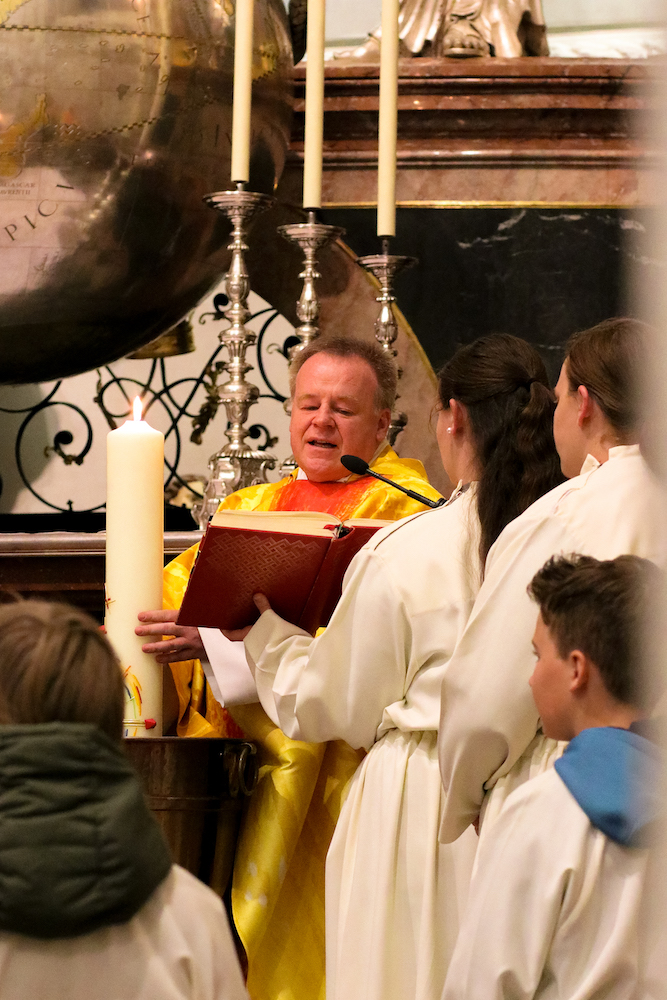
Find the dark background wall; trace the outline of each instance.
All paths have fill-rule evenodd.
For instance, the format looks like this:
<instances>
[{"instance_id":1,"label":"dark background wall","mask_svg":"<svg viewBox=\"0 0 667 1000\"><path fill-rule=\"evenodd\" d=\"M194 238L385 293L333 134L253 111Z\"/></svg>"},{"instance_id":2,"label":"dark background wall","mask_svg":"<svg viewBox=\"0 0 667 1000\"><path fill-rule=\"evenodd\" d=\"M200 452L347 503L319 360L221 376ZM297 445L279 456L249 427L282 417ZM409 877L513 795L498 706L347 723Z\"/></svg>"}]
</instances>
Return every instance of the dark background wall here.
<instances>
[{"instance_id":1,"label":"dark background wall","mask_svg":"<svg viewBox=\"0 0 667 1000\"><path fill-rule=\"evenodd\" d=\"M647 222L646 214L615 209L471 208L458 209L404 208L397 211L397 233L391 252L418 257L418 264L397 279L397 301L436 370L460 345L490 332L509 332L536 344L554 381L561 363L563 346L570 334L612 316L630 314L629 275L634 266L656 267L641 251L641 241ZM345 227L347 244L360 256L380 251L375 231L375 209L329 209L322 212L323 221Z\"/></svg>"}]
</instances>

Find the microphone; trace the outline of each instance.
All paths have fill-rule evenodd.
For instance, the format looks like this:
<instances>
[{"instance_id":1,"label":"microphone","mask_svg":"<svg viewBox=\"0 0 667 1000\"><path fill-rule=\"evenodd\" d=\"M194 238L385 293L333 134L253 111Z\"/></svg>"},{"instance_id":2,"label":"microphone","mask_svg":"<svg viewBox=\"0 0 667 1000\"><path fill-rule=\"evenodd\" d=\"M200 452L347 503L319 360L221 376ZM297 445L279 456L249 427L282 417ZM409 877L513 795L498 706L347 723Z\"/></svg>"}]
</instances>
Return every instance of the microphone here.
<instances>
[{"instance_id":1,"label":"microphone","mask_svg":"<svg viewBox=\"0 0 667 1000\"><path fill-rule=\"evenodd\" d=\"M439 500L435 501L405 487L393 481L370 469L368 463L359 457L352 455L343 455L340 460L343 467L353 474L362 475L369 475L401 491L412 498L431 508L437 508L445 504L446 500L442 496Z\"/></svg>"}]
</instances>

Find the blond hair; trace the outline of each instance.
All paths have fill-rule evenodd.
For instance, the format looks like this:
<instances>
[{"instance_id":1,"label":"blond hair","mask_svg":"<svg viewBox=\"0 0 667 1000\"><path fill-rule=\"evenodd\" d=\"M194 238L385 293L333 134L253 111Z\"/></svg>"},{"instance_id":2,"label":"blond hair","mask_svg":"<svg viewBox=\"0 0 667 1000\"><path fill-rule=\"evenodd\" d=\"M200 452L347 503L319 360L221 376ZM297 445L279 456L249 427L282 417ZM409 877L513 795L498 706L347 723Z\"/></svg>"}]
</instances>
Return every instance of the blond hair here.
<instances>
[{"instance_id":1,"label":"blond hair","mask_svg":"<svg viewBox=\"0 0 667 1000\"><path fill-rule=\"evenodd\" d=\"M378 410L391 409L395 402L397 387L397 370L393 359L376 343L367 342L355 337L336 336L327 338L319 338L295 355L289 367L290 393L294 397L297 373L308 359L320 353L339 358L359 358L368 364L374 373L377 383L377 389L375 395L375 405Z\"/></svg>"},{"instance_id":2,"label":"blond hair","mask_svg":"<svg viewBox=\"0 0 667 1000\"><path fill-rule=\"evenodd\" d=\"M96 725L115 741L121 741L124 703L124 687L119 663L111 646L93 619L78 609L62 603L20 600L0 607L0 724L33 724L58 721L67 722L86 722Z\"/></svg>"}]
</instances>

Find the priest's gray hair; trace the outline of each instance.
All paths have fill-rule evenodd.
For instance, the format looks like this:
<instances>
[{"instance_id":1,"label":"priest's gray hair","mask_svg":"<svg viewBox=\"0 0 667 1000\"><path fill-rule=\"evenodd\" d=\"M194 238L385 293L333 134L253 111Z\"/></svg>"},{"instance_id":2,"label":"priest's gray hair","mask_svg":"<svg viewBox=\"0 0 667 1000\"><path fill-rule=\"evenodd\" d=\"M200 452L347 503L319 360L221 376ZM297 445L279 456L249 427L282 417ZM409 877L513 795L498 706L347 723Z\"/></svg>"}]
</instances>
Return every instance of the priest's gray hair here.
<instances>
[{"instance_id":1,"label":"priest's gray hair","mask_svg":"<svg viewBox=\"0 0 667 1000\"><path fill-rule=\"evenodd\" d=\"M318 338L303 350L297 353L291 362L289 370L290 391L292 398L294 397L296 378L300 369L308 359L320 353L339 358L360 358L370 366L377 380L375 402L377 410L391 409L395 402L397 387L397 371L395 361L376 343L368 342L356 337L333 336L328 338Z\"/></svg>"}]
</instances>

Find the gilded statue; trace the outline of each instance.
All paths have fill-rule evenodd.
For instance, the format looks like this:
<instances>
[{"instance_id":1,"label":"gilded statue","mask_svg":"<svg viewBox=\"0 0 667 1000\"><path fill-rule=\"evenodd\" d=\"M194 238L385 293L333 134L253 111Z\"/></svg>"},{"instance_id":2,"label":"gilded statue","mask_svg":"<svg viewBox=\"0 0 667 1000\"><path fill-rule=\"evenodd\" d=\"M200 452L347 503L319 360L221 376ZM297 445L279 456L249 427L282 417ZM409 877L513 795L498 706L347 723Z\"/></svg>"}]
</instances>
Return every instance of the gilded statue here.
<instances>
[{"instance_id":1,"label":"gilded statue","mask_svg":"<svg viewBox=\"0 0 667 1000\"><path fill-rule=\"evenodd\" d=\"M530 56L548 56L549 52L541 0L400 0L399 22L400 26L401 54L405 56L443 56L461 58L486 56L507 57ZM378 61L380 32L379 28L370 34L366 42L357 48L339 54L339 58L353 58L368 61Z\"/></svg>"}]
</instances>

